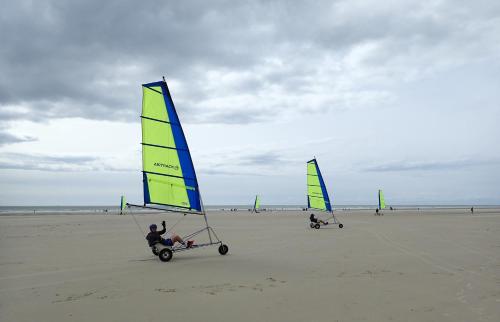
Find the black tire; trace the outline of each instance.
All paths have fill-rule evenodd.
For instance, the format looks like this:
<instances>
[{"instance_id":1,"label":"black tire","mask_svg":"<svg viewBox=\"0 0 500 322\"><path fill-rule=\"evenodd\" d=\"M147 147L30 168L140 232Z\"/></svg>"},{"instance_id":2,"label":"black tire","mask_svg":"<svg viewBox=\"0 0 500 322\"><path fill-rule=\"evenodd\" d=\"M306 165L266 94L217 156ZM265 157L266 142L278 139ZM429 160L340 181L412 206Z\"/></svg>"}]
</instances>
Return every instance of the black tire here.
<instances>
[{"instance_id":1,"label":"black tire","mask_svg":"<svg viewBox=\"0 0 500 322\"><path fill-rule=\"evenodd\" d=\"M317 222L314 226L315 229L319 229L320 228L320 224L318 223Z\"/></svg>"},{"instance_id":2,"label":"black tire","mask_svg":"<svg viewBox=\"0 0 500 322\"><path fill-rule=\"evenodd\" d=\"M173 254L171 250L167 248L165 248L161 250L158 255L160 260L163 262L167 262L171 260L173 256Z\"/></svg>"},{"instance_id":3,"label":"black tire","mask_svg":"<svg viewBox=\"0 0 500 322\"><path fill-rule=\"evenodd\" d=\"M310 223L310 228L314 228L315 226L315 224L314 223Z\"/></svg>"},{"instance_id":4,"label":"black tire","mask_svg":"<svg viewBox=\"0 0 500 322\"><path fill-rule=\"evenodd\" d=\"M158 249L154 246L152 247L151 248L152 252L156 257L157 255L158 257L159 253Z\"/></svg>"},{"instance_id":5,"label":"black tire","mask_svg":"<svg viewBox=\"0 0 500 322\"><path fill-rule=\"evenodd\" d=\"M228 246L224 244L221 244L218 249L218 250L221 256L222 255L226 255L228 252Z\"/></svg>"},{"instance_id":6,"label":"black tire","mask_svg":"<svg viewBox=\"0 0 500 322\"><path fill-rule=\"evenodd\" d=\"M343 224L341 222L338 226L339 228L343 228Z\"/></svg>"}]
</instances>

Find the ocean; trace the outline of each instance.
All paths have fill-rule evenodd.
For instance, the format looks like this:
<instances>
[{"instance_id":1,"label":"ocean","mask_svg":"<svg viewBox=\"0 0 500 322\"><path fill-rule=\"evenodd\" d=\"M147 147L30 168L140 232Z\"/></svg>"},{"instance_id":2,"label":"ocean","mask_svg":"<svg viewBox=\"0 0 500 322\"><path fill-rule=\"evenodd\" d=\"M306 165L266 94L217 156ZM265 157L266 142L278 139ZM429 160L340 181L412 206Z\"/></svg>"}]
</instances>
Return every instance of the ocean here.
<instances>
[{"instance_id":1,"label":"ocean","mask_svg":"<svg viewBox=\"0 0 500 322\"><path fill-rule=\"evenodd\" d=\"M0 215L4 214L24 214L71 213L75 214L84 213L93 213L97 214L108 213L118 213L120 210L118 206L105 205L75 206L34 206L0 206ZM500 205L391 205L395 209L403 209L407 210L416 209L470 209L472 206L477 209L499 208ZM259 211L281 211L302 210L306 207L302 205L262 205ZM205 205L206 211L218 211L236 209L241 211L252 209L253 205ZM375 209L377 205L336 205L333 210L352 210Z\"/></svg>"}]
</instances>

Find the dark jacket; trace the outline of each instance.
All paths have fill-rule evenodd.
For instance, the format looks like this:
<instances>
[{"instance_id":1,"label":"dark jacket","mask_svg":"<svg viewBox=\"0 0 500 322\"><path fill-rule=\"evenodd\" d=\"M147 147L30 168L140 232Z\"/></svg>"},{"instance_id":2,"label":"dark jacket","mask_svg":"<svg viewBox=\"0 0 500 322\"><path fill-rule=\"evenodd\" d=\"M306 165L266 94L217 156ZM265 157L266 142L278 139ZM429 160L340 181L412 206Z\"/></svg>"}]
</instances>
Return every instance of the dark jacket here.
<instances>
[{"instance_id":1,"label":"dark jacket","mask_svg":"<svg viewBox=\"0 0 500 322\"><path fill-rule=\"evenodd\" d=\"M148 242L149 246L152 246L157 243L162 241L162 239L161 235L165 234L166 230L165 226L161 231L149 232L147 236L146 235L146 239Z\"/></svg>"}]
</instances>

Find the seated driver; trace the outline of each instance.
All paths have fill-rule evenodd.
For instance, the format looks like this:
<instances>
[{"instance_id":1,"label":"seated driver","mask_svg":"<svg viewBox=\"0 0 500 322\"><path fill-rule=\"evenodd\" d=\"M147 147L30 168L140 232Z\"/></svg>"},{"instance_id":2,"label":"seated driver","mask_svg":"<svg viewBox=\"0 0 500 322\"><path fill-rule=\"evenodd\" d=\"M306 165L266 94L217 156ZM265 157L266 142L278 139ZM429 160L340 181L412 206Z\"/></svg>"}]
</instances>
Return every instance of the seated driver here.
<instances>
[{"instance_id":1,"label":"seated driver","mask_svg":"<svg viewBox=\"0 0 500 322\"><path fill-rule=\"evenodd\" d=\"M161 236L166 233L166 225L165 221L162 221L163 230L157 231L157 224L152 224L149 226L150 230L146 237L146 241L147 240L150 247L157 243L160 243L167 246L173 246L177 242L189 248L192 246L194 241L190 240L186 244L180 236L174 234L169 238L163 239Z\"/></svg>"},{"instance_id":2,"label":"seated driver","mask_svg":"<svg viewBox=\"0 0 500 322\"><path fill-rule=\"evenodd\" d=\"M311 213L310 217L310 221L314 223L320 223L324 225L328 224L328 222L326 222L320 219L316 218L314 214Z\"/></svg>"}]
</instances>

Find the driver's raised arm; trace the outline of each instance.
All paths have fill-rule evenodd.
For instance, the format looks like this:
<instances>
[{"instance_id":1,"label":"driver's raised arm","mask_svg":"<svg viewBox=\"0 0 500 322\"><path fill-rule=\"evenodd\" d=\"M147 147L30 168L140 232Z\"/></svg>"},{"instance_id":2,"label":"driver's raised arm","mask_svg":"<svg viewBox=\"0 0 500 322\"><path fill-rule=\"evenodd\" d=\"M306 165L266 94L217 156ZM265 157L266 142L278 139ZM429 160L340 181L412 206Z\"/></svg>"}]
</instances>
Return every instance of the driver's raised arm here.
<instances>
[{"instance_id":1,"label":"driver's raised arm","mask_svg":"<svg viewBox=\"0 0 500 322\"><path fill-rule=\"evenodd\" d=\"M161 234L159 235L162 235L166 233L166 223L167 222L163 221L162 222L163 229L157 233Z\"/></svg>"}]
</instances>

